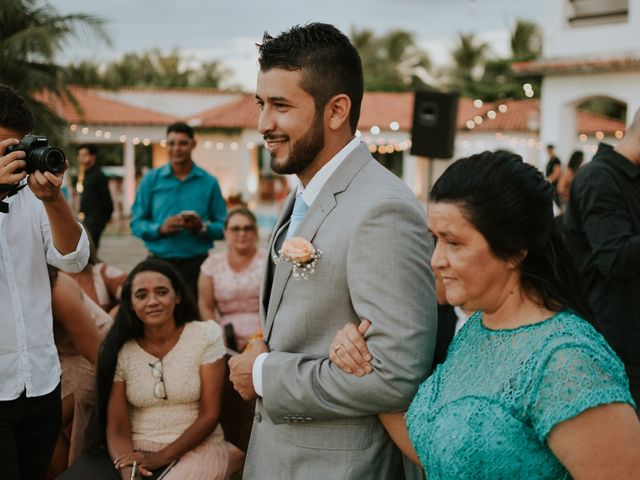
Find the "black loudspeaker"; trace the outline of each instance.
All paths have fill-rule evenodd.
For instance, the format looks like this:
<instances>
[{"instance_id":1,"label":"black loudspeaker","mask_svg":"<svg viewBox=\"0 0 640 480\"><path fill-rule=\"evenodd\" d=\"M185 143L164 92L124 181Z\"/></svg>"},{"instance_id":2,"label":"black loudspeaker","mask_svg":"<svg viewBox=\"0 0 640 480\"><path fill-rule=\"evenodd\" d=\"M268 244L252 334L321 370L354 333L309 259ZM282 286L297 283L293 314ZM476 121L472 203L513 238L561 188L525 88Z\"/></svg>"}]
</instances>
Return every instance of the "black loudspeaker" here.
<instances>
[{"instance_id":1,"label":"black loudspeaker","mask_svg":"<svg viewBox=\"0 0 640 480\"><path fill-rule=\"evenodd\" d=\"M413 155L444 159L453 157L459 94L457 93L447 93L420 91L415 93L412 131L411 135L411 154Z\"/></svg>"}]
</instances>

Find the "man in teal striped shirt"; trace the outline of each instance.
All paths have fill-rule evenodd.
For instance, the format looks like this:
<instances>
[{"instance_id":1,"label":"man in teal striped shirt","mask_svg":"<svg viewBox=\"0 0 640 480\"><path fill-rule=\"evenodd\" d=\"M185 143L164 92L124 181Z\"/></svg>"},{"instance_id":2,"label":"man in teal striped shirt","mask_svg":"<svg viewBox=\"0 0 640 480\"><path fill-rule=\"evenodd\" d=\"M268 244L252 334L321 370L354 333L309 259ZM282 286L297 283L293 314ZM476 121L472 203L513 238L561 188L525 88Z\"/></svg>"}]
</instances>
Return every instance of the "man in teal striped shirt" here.
<instances>
[{"instance_id":1,"label":"man in teal striped shirt","mask_svg":"<svg viewBox=\"0 0 640 480\"><path fill-rule=\"evenodd\" d=\"M191 154L196 145L192 127L179 121L168 127L166 144L169 155L169 163L161 167L152 170L145 175L140 183L132 209L131 227L133 234L143 240L149 252L149 256L162 259L172 264L177 269L197 299L197 283L199 269L214 241L223 239L223 223L227 214L226 205L216 178L195 164L191 158Z\"/></svg>"}]
</instances>

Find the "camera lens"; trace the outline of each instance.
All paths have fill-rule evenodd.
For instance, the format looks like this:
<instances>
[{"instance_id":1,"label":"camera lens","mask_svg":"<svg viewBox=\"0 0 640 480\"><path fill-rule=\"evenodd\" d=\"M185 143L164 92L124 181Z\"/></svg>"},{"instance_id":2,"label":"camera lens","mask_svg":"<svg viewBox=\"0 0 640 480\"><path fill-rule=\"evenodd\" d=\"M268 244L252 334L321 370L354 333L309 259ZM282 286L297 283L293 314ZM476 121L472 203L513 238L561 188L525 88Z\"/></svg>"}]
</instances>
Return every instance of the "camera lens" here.
<instances>
[{"instance_id":1,"label":"camera lens","mask_svg":"<svg viewBox=\"0 0 640 480\"><path fill-rule=\"evenodd\" d=\"M65 166L65 157L63 151L55 147L47 147L41 155L42 164L47 171L54 173L60 173L64 172Z\"/></svg>"}]
</instances>

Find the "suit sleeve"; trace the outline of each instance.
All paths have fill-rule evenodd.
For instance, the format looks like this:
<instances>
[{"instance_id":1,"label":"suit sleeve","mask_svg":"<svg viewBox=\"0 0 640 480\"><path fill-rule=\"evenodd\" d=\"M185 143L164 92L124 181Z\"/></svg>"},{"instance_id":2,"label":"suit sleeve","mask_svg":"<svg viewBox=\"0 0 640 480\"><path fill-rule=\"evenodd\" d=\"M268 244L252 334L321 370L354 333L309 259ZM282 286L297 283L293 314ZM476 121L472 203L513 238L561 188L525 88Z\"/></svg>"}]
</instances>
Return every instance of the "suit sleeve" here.
<instances>
[{"instance_id":1,"label":"suit sleeve","mask_svg":"<svg viewBox=\"0 0 640 480\"><path fill-rule=\"evenodd\" d=\"M434 279L429 264L432 251L432 241L425 225L424 214L420 206L405 199L387 199L372 207L358 225L348 245L347 262L347 282L353 307L360 320L368 319L373 322L367 334L367 344L373 356L373 372L362 377L345 373L330 362L327 354L320 357L302 353L272 352L267 356L263 368L263 405L275 424L287 422L286 416L295 415L310 421L320 421L403 410L407 408L418 387L430 370L435 342L437 323Z\"/></svg>"},{"instance_id":2,"label":"suit sleeve","mask_svg":"<svg viewBox=\"0 0 640 480\"><path fill-rule=\"evenodd\" d=\"M572 186L572 191L577 194L569 198L579 204L577 210L581 213L581 222L594 259L594 264L601 274L610 279L623 279L637 276L640 269L640 235L634 234L632 226L633 222L628 211L628 207L615 181L609 172L605 170L601 170L586 178L577 178Z\"/></svg>"}]
</instances>

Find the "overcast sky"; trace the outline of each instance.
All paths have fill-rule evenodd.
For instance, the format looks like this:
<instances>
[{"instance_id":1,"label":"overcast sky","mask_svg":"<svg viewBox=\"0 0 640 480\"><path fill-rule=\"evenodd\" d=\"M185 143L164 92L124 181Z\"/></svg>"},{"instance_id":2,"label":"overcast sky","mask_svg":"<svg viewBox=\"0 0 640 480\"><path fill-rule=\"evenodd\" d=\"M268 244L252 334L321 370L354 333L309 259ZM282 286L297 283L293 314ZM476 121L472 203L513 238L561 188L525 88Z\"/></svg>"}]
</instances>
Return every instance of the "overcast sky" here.
<instances>
[{"instance_id":1,"label":"overcast sky","mask_svg":"<svg viewBox=\"0 0 640 480\"><path fill-rule=\"evenodd\" d=\"M546 1L516 0L260 0L49 0L60 14L87 13L102 17L106 22L106 29L112 39L113 46L97 45L87 40L73 41L58 59L64 63L92 58L101 61L109 60L131 51L139 52L153 48L169 51L176 47L186 55L202 60L218 59L235 73L229 81L252 92L255 85L257 55L255 45L261 38L264 30L274 35L292 25L316 21L332 23L348 34L351 28L370 28L380 35L396 28L413 32L420 46L427 50L434 63L440 64L448 62L450 47L459 33L474 32L489 42L494 53L505 55L508 50L508 33L517 18L531 20L542 25Z\"/></svg>"}]
</instances>

